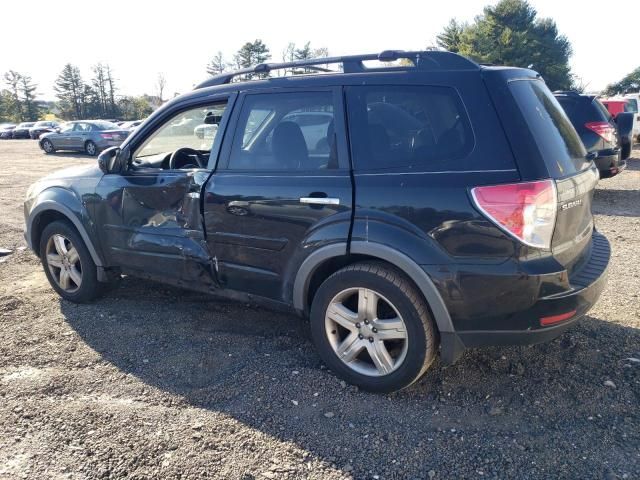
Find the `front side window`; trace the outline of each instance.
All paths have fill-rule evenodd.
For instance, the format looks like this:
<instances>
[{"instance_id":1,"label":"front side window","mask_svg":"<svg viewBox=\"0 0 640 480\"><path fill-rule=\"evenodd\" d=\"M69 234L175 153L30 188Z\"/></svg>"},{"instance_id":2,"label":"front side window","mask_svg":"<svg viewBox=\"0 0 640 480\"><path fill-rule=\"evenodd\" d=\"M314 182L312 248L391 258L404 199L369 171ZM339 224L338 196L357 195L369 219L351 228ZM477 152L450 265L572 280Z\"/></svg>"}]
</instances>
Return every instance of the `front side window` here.
<instances>
[{"instance_id":1,"label":"front side window","mask_svg":"<svg viewBox=\"0 0 640 480\"><path fill-rule=\"evenodd\" d=\"M243 104L232 146L229 163L229 169L238 170L279 170L284 171L330 169L338 168L334 129L334 119L333 96L331 92L297 92L293 93L274 93L247 95Z\"/></svg>"},{"instance_id":2,"label":"front side window","mask_svg":"<svg viewBox=\"0 0 640 480\"><path fill-rule=\"evenodd\" d=\"M474 139L467 114L457 92L450 87L428 86L383 86L351 86L347 90L348 113L354 168L359 171L396 169L422 171L438 171L462 169L466 165L458 160L468 155L473 148Z\"/></svg>"},{"instance_id":3,"label":"front side window","mask_svg":"<svg viewBox=\"0 0 640 480\"><path fill-rule=\"evenodd\" d=\"M226 103L220 103L213 105L196 107L179 113L166 122L147 138L134 154L134 159L141 159L152 156L161 155L168 155L180 149L188 149L197 151L200 155L208 155L213 145L221 120L226 108Z\"/></svg>"}]
</instances>

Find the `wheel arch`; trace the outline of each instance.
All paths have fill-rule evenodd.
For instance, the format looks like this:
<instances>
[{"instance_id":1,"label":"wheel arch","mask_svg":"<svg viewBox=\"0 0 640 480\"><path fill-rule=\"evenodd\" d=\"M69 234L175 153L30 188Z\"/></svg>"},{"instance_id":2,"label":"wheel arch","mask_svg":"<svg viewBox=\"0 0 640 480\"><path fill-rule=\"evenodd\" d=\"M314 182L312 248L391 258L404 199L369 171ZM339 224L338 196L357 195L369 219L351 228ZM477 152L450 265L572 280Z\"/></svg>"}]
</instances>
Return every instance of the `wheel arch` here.
<instances>
[{"instance_id":1,"label":"wheel arch","mask_svg":"<svg viewBox=\"0 0 640 480\"><path fill-rule=\"evenodd\" d=\"M26 238L30 248L38 255L38 250L42 233L45 227L53 221L62 220L69 221L76 229L87 247L96 266L103 267L103 262L78 214L68 206L52 199L46 199L39 202L31 210L27 222ZM83 211L78 208L78 212Z\"/></svg>"},{"instance_id":2,"label":"wheel arch","mask_svg":"<svg viewBox=\"0 0 640 480\"><path fill-rule=\"evenodd\" d=\"M434 283L424 270L410 258L404 254L385 245L371 242L351 241L350 255L346 254L346 243L328 245L317 250L307 257L300 267L296 276L293 289L293 305L296 310L306 314L315 291L321 282L330 275L342 267L355 262L365 260L381 260L399 269L413 282L420 291L425 299L433 316L440 333L454 333L454 328L448 310Z\"/></svg>"}]
</instances>

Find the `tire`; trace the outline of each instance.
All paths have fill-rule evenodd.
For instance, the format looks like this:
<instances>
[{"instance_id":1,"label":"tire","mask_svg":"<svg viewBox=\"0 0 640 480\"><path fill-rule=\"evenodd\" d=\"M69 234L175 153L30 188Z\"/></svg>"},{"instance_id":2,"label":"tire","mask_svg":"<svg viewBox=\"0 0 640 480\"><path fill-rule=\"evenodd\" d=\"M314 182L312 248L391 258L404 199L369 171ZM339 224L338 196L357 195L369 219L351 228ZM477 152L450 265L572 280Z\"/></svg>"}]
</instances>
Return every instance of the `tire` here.
<instances>
[{"instance_id":1,"label":"tire","mask_svg":"<svg viewBox=\"0 0 640 480\"><path fill-rule=\"evenodd\" d=\"M90 141L85 142L85 153L90 156L94 156L98 153L98 149L96 145L93 141L89 140Z\"/></svg>"},{"instance_id":2,"label":"tire","mask_svg":"<svg viewBox=\"0 0 640 480\"><path fill-rule=\"evenodd\" d=\"M399 271L387 264L376 262L364 262L350 265L338 271L325 280L317 291L312 304L310 316L311 335L321 358L331 370L346 381L368 391L379 392L391 392L408 387L423 375L434 360L438 343L437 332L425 301L414 285Z\"/></svg>"},{"instance_id":3,"label":"tire","mask_svg":"<svg viewBox=\"0 0 640 480\"><path fill-rule=\"evenodd\" d=\"M41 236L39 248L40 258L46 275L52 287L63 299L76 303L84 303L95 299L101 292L101 285L97 278L97 268L83 240L75 228L65 221L55 221L45 227ZM62 281L63 271L70 272L65 274L66 281ZM58 243L61 238L63 242L63 247ZM73 248L78 256L74 255Z\"/></svg>"},{"instance_id":4,"label":"tire","mask_svg":"<svg viewBox=\"0 0 640 480\"><path fill-rule=\"evenodd\" d=\"M55 152L55 148L53 144L50 140L46 139L45 138L42 142L42 147L45 153L50 154Z\"/></svg>"}]
</instances>

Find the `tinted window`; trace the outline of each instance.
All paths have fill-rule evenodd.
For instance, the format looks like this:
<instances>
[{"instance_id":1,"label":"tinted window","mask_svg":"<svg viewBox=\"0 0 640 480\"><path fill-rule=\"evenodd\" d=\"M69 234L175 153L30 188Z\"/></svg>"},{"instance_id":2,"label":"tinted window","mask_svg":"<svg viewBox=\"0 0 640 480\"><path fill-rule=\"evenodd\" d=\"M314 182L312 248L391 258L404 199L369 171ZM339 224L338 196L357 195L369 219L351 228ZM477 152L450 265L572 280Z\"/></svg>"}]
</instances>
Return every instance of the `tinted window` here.
<instances>
[{"instance_id":1,"label":"tinted window","mask_svg":"<svg viewBox=\"0 0 640 480\"><path fill-rule=\"evenodd\" d=\"M379 170L399 168L406 170L428 171L461 170L468 168L467 162L456 162L464 157L473 149L474 140L468 116L456 91L448 87L422 86L360 86L347 88L348 117L354 165L357 170Z\"/></svg>"},{"instance_id":2,"label":"tinted window","mask_svg":"<svg viewBox=\"0 0 640 480\"><path fill-rule=\"evenodd\" d=\"M627 103L625 106L625 111L628 112L632 112L637 113L638 111L638 102L634 99L628 99Z\"/></svg>"},{"instance_id":3,"label":"tinted window","mask_svg":"<svg viewBox=\"0 0 640 480\"><path fill-rule=\"evenodd\" d=\"M509 82L509 87L520 109L539 150L551 174L555 176L564 176L582 169L589 165L585 160L586 151L574 127L561 106L541 80L518 80Z\"/></svg>"},{"instance_id":4,"label":"tinted window","mask_svg":"<svg viewBox=\"0 0 640 480\"><path fill-rule=\"evenodd\" d=\"M229 168L237 170L308 170L338 168L335 144L333 97L331 92L298 92L248 95L244 100L230 154Z\"/></svg>"},{"instance_id":5,"label":"tinted window","mask_svg":"<svg viewBox=\"0 0 640 480\"><path fill-rule=\"evenodd\" d=\"M111 122L103 121L96 121L98 122L93 122L94 129L97 130L107 130L118 129L119 127L115 124Z\"/></svg>"}]
</instances>

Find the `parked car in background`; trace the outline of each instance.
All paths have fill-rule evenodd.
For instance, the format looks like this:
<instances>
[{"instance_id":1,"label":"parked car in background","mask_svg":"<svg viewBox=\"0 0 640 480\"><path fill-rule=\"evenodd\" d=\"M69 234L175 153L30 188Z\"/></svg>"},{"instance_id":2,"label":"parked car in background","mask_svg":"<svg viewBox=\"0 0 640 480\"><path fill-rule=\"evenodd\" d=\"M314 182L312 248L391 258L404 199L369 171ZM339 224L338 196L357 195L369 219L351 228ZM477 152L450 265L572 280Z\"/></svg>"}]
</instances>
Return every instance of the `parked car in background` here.
<instances>
[{"instance_id":1,"label":"parked car in background","mask_svg":"<svg viewBox=\"0 0 640 480\"><path fill-rule=\"evenodd\" d=\"M113 146L118 146L129 136L129 131L125 130L110 122L102 120L87 120L83 121L75 121L66 123L62 129L58 132L52 132L41 135L39 142L40 147L47 153L52 153L58 150L66 150L83 151L88 155L93 156L104 149Z\"/></svg>"},{"instance_id":2,"label":"parked car in background","mask_svg":"<svg viewBox=\"0 0 640 480\"><path fill-rule=\"evenodd\" d=\"M631 98L617 97L601 99L600 100L607 109L615 120L620 113L631 113L633 117L632 135L633 139L637 139L640 143L640 117L638 114L637 101Z\"/></svg>"},{"instance_id":3,"label":"parked car in background","mask_svg":"<svg viewBox=\"0 0 640 480\"><path fill-rule=\"evenodd\" d=\"M425 373L439 352L445 365L454 362L467 347L535 343L555 338L586 314L605 287L610 253L608 239L595 230L591 208L598 173L564 111L536 72L527 69L483 66L454 53L439 51L409 52L388 52L260 66L212 77L188 93L165 104L121 145L103 152L94 166L66 169L30 186L24 206L27 243L38 254L51 287L65 300L84 303L96 297L104 283L126 274L241 299L256 299L293 310L310 319L311 336L323 361L338 375L364 389L387 392L409 386ZM236 76L340 62L341 72L232 83ZM199 140L193 129L213 121L220 111L217 135ZM389 62L400 59L410 60L397 68L365 68L364 61Z\"/></svg>"},{"instance_id":4,"label":"parked car in background","mask_svg":"<svg viewBox=\"0 0 640 480\"><path fill-rule=\"evenodd\" d=\"M39 139L40 135L44 133L57 131L55 130L60 127L60 123L55 121L39 121L34 124L34 126L29 129L29 135L31 139Z\"/></svg>"},{"instance_id":5,"label":"parked car in background","mask_svg":"<svg viewBox=\"0 0 640 480\"><path fill-rule=\"evenodd\" d=\"M626 163L621 157L621 147L616 125L612 117L596 96L581 94L575 91L556 91L554 95L567 114L585 147L592 156L602 178L614 176L626 167Z\"/></svg>"},{"instance_id":6,"label":"parked car in background","mask_svg":"<svg viewBox=\"0 0 640 480\"><path fill-rule=\"evenodd\" d=\"M629 105L630 111L635 113L635 121L637 129L637 132L635 133L635 137L638 142L640 142L640 93L636 92L637 93L629 93L625 94L623 98L627 99L629 101Z\"/></svg>"},{"instance_id":7,"label":"parked car in background","mask_svg":"<svg viewBox=\"0 0 640 480\"><path fill-rule=\"evenodd\" d=\"M16 124L6 123L0 125L0 139L11 139L13 134L13 130L16 128Z\"/></svg>"},{"instance_id":8,"label":"parked car in background","mask_svg":"<svg viewBox=\"0 0 640 480\"><path fill-rule=\"evenodd\" d=\"M16 127L13 131L12 138L15 139L26 138L30 138L29 134L29 130L35 125L35 122L22 122L16 126Z\"/></svg>"},{"instance_id":9,"label":"parked car in background","mask_svg":"<svg viewBox=\"0 0 640 480\"><path fill-rule=\"evenodd\" d=\"M132 131L140 125L143 121L144 120L134 120L136 121L131 121L119 122L119 124L118 124L121 129L126 130Z\"/></svg>"}]
</instances>

